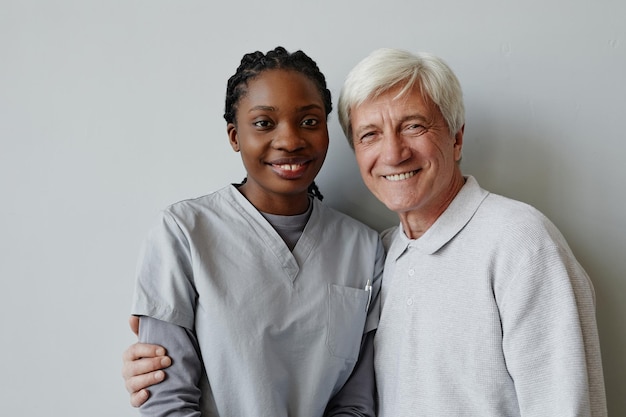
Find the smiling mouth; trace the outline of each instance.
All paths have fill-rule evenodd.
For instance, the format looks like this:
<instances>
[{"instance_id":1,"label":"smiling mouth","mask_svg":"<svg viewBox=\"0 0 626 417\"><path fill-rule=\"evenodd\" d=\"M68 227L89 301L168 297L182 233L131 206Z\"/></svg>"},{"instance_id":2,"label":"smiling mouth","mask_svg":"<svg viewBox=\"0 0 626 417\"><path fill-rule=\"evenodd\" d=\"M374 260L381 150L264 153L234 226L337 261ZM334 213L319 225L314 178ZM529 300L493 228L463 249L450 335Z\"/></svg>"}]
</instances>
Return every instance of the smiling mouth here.
<instances>
[{"instance_id":1,"label":"smiling mouth","mask_svg":"<svg viewBox=\"0 0 626 417\"><path fill-rule=\"evenodd\" d=\"M419 170L415 170L409 172L397 174L382 176L389 181L400 181L408 179L414 176L418 171Z\"/></svg>"},{"instance_id":2,"label":"smiling mouth","mask_svg":"<svg viewBox=\"0 0 626 417\"><path fill-rule=\"evenodd\" d=\"M303 167L305 165L303 164L271 164L275 167L282 170L289 171L295 171Z\"/></svg>"},{"instance_id":3,"label":"smiling mouth","mask_svg":"<svg viewBox=\"0 0 626 417\"><path fill-rule=\"evenodd\" d=\"M268 164L277 175L284 179L290 180L294 180L300 178L308 172L311 161L307 160L300 160L296 161L292 160L293 161L277 161Z\"/></svg>"}]
</instances>

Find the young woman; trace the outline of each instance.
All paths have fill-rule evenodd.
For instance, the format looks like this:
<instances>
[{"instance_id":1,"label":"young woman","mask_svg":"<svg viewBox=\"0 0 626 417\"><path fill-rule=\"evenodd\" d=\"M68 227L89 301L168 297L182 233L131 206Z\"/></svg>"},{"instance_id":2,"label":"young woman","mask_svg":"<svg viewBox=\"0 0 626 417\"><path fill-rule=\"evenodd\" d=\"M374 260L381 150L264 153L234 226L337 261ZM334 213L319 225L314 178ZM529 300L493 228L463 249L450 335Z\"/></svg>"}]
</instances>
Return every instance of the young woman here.
<instances>
[{"instance_id":1,"label":"young woman","mask_svg":"<svg viewBox=\"0 0 626 417\"><path fill-rule=\"evenodd\" d=\"M164 346L172 363L163 382L153 386L151 396L140 409L143 416L225 416L318 417L359 411L357 415L373 415L373 386L370 339L377 324L377 298L383 264L383 250L377 233L349 217L324 206L314 181L323 163L328 147L327 117L332 108L330 93L316 63L301 51L290 53L279 47L265 54L258 52L245 55L236 73L228 81L224 114L230 146L240 154L248 176L242 184L230 185L206 196L177 203L164 210L160 220L148 237L141 255L132 313L140 318L139 341ZM364 375L346 384L360 357L358 368Z\"/></svg>"}]
</instances>

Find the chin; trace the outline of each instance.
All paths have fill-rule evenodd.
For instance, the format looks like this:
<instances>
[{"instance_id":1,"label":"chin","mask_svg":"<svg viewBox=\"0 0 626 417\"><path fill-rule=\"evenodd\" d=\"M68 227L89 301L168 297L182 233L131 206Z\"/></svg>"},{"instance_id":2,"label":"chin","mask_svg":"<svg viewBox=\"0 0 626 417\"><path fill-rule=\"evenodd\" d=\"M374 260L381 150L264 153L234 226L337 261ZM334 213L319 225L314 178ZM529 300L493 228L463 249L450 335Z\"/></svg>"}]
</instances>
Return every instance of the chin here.
<instances>
[{"instance_id":1,"label":"chin","mask_svg":"<svg viewBox=\"0 0 626 417\"><path fill-rule=\"evenodd\" d=\"M398 214L409 212L415 209L415 204L412 202L401 201L387 200L388 201L381 200L386 207L390 210Z\"/></svg>"},{"instance_id":2,"label":"chin","mask_svg":"<svg viewBox=\"0 0 626 417\"><path fill-rule=\"evenodd\" d=\"M396 203L397 202L384 202L383 200L383 204L390 210L394 212L399 213L406 211L404 208L404 205Z\"/></svg>"}]
</instances>

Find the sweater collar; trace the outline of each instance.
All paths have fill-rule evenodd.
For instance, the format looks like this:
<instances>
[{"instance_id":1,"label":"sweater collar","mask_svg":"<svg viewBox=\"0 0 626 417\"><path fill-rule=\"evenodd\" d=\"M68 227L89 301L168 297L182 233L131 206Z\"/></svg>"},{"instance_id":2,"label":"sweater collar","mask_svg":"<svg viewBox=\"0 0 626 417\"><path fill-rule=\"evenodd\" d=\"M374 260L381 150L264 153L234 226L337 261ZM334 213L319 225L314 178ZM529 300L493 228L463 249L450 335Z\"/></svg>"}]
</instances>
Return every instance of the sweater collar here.
<instances>
[{"instance_id":1,"label":"sweater collar","mask_svg":"<svg viewBox=\"0 0 626 417\"><path fill-rule=\"evenodd\" d=\"M402 224L400 224L390 237L391 239L387 257L395 260L401 256L409 247L413 248L421 253L430 255L436 252L440 249L462 230L478 209L484 199L488 196L489 192L481 188L476 180L473 176L465 176L466 182L445 211L440 216L430 228L419 239L409 239L404 232Z\"/></svg>"}]
</instances>

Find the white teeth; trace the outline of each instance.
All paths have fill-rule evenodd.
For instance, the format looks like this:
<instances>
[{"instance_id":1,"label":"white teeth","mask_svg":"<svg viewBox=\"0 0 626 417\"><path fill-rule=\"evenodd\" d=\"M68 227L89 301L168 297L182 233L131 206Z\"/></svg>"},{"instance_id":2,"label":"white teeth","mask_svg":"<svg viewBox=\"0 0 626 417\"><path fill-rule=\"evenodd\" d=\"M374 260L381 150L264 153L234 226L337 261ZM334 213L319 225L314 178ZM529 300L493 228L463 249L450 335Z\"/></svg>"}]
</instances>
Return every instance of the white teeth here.
<instances>
[{"instance_id":1,"label":"white teeth","mask_svg":"<svg viewBox=\"0 0 626 417\"><path fill-rule=\"evenodd\" d=\"M285 170L293 171L298 169L302 166L299 164L285 164L281 165L277 165L278 168Z\"/></svg>"},{"instance_id":2,"label":"white teeth","mask_svg":"<svg viewBox=\"0 0 626 417\"><path fill-rule=\"evenodd\" d=\"M415 175L417 171L412 171L410 172L404 173L385 176L384 176L387 180L392 181L397 181L404 180L410 178Z\"/></svg>"}]
</instances>

